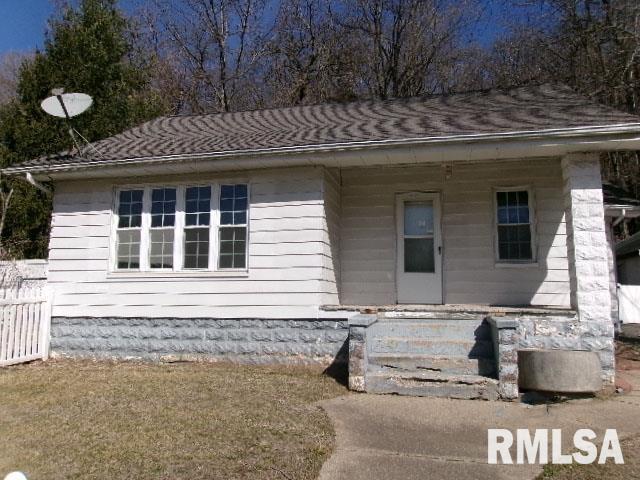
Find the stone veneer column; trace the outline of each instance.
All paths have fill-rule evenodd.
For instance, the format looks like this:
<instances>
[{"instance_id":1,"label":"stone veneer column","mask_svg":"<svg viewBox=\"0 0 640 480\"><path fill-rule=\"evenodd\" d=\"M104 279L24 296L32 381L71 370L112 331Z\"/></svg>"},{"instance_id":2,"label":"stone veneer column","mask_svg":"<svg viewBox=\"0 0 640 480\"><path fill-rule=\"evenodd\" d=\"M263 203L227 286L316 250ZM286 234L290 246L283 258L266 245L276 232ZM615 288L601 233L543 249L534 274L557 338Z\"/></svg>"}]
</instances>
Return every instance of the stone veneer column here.
<instances>
[{"instance_id":1,"label":"stone veneer column","mask_svg":"<svg viewBox=\"0 0 640 480\"><path fill-rule=\"evenodd\" d=\"M377 321L377 315L365 314L359 314L352 317L348 320L349 330L349 348L348 371L348 381L349 389L353 391L366 392L365 378L367 369L367 357L366 334L366 329Z\"/></svg>"},{"instance_id":2,"label":"stone veneer column","mask_svg":"<svg viewBox=\"0 0 640 480\"><path fill-rule=\"evenodd\" d=\"M567 235L567 248L571 288L571 303L573 308L577 310L583 334L583 343L587 349L599 350L603 364L604 381L611 383L614 379L614 371L612 363L613 341L613 328L611 316L611 298L609 284L609 268L599 155L594 153L583 154L571 154L564 157L561 162L564 185L563 187L565 206ZM584 339L592 331L607 332L607 341L604 346L601 341L592 348Z\"/></svg>"},{"instance_id":3,"label":"stone veneer column","mask_svg":"<svg viewBox=\"0 0 640 480\"><path fill-rule=\"evenodd\" d=\"M488 321L491 326L497 377L499 381L498 390L500 397L505 400L517 400L519 396L518 378L519 376L518 365L518 345L519 341L518 326L518 319L511 317L488 317Z\"/></svg>"}]
</instances>

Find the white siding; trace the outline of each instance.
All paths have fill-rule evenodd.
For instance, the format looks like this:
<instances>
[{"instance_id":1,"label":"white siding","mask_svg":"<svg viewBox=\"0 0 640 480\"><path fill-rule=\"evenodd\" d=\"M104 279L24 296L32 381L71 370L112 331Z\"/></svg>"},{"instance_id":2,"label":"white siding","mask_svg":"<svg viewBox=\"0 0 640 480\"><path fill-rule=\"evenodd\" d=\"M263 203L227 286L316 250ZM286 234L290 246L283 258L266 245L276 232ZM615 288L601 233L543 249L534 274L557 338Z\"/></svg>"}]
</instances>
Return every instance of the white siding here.
<instances>
[{"instance_id":1,"label":"white siding","mask_svg":"<svg viewBox=\"0 0 640 480\"><path fill-rule=\"evenodd\" d=\"M443 287L445 303L517 304L569 306L569 281L560 164L558 159L453 165L451 178L445 178L442 166L379 167L330 170L319 168L275 169L207 177L213 182L245 181L251 183L249 276L186 276L138 275L123 277L109 274L111 222L114 184L141 183L163 184L163 178L110 181L70 181L56 184L50 252L49 280L55 291L53 314L57 316L120 316L245 318L250 317L275 318L316 317L321 304L395 304L395 194L412 191L440 191L442 196L442 226L444 253ZM493 187L531 186L536 217L537 265L513 268L497 266L494 258ZM180 183L207 180L202 176L180 178Z\"/></svg>"},{"instance_id":2,"label":"white siding","mask_svg":"<svg viewBox=\"0 0 640 480\"><path fill-rule=\"evenodd\" d=\"M216 317L220 318L247 317L276 318L315 317L324 294L336 291L323 197L325 186L325 172L319 168L301 168L242 173L238 178L230 175L209 177L212 182L246 181L250 183L250 221L249 274L245 277L210 277L196 276L182 277L137 275L124 278L109 274L109 251L114 183L163 183L162 179L143 180L63 182L56 185L50 246L49 281L55 292L53 316L75 316ZM196 179L185 177L180 179L172 178L165 181L187 183ZM201 182L207 180L201 174L196 180Z\"/></svg>"},{"instance_id":3,"label":"white siding","mask_svg":"<svg viewBox=\"0 0 640 480\"><path fill-rule=\"evenodd\" d=\"M324 211L326 220L327 230L324 235L324 240L329 249L329 255L325 256L325 279L323 293L323 304L339 304L340 276L340 255L339 251L340 245L340 174L339 170L326 170L324 176L323 190L324 206Z\"/></svg>"},{"instance_id":4,"label":"white siding","mask_svg":"<svg viewBox=\"0 0 640 480\"><path fill-rule=\"evenodd\" d=\"M446 179L443 166L418 166L391 168L346 169L342 171L341 222L341 303L346 304L392 304L396 302L395 281L395 238L394 207L396 193L415 191L439 191L442 196L444 302L508 305L542 305L569 306L569 281L560 159L530 160L474 164L453 164L451 177ZM496 264L494 250L494 216L493 187L530 186L533 192L536 221L537 266L502 267Z\"/></svg>"}]
</instances>

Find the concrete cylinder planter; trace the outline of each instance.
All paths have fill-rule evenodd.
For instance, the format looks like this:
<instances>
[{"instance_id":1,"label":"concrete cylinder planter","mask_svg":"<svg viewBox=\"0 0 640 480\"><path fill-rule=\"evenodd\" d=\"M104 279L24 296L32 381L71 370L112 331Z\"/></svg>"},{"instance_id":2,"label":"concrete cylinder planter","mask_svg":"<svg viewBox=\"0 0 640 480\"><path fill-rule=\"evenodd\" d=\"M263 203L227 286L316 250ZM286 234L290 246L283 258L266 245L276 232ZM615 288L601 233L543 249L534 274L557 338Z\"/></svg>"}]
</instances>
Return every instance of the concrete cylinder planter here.
<instances>
[{"instance_id":1,"label":"concrete cylinder planter","mask_svg":"<svg viewBox=\"0 0 640 480\"><path fill-rule=\"evenodd\" d=\"M521 350L518 354L519 378L519 386L523 389L565 393L593 393L602 389L602 372L600 360L596 352L561 350Z\"/></svg>"}]
</instances>

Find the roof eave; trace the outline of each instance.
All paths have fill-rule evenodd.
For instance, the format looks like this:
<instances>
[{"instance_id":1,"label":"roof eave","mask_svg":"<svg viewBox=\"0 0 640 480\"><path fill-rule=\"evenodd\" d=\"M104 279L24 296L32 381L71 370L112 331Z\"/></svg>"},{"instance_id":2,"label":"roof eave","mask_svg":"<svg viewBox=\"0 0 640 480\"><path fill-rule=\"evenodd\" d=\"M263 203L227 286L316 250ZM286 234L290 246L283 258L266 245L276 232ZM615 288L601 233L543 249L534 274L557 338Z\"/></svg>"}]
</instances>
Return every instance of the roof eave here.
<instances>
[{"instance_id":1,"label":"roof eave","mask_svg":"<svg viewBox=\"0 0 640 480\"><path fill-rule=\"evenodd\" d=\"M123 158L108 160L90 160L82 159L54 165L40 165L16 166L2 169L2 173L9 175L18 175L29 173L37 176L69 171L179 162L191 160L214 160L218 162L222 160L235 161L254 157L307 155L311 154L334 156L341 153L382 149L404 148L425 149L439 152L436 157L443 157L441 161L464 159L492 159L499 158L501 145L505 145L504 152L519 151L525 157L550 156L582 151L603 151L640 149L640 123L537 131L513 132L490 134L458 135L446 137L422 137L401 139L366 141L256 149ZM308 160L301 163L308 165Z\"/></svg>"}]
</instances>

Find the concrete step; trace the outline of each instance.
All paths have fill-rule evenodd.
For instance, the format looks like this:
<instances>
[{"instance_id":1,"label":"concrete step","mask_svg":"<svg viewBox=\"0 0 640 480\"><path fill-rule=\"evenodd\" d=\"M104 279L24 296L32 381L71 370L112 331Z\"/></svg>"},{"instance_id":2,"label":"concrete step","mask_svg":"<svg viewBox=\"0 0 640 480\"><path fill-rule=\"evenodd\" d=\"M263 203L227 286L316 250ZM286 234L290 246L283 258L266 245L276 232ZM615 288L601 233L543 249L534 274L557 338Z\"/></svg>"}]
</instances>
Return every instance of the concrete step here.
<instances>
[{"instance_id":1,"label":"concrete step","mask_svg":"<svg viewBox=\"0 0 640 480\"><path fill-rule=\"evenodd\" d=\"M368 350L369 354L411 354L445 356L464 356L470 358L489 358L493 356L493 345L491 341L487 340L452 340L440 338L432 339L404 337L385 336L381 337L367 338Z\"/></svg>"},{"instance_id":2,"label":"concrete step","mask_svg":"<svg viewBox=\"0 0 640 480\"><path fill-rule=\"evenodd\" d=\"M374 337L383 336L421 338L441 338L451 340L491 340L491 330L489 325L480 323L476 321L444 320L402 320L394 319L380 321L371 326L368 334Z\"/></svg>"},{"instance_id":3,"label":"concrete step","mask_svg":"<svg viewBox=\"0 0 640 480\"><path fill-rule=\"evenodd\" d=\"M368 364L371 369L386 371L400 370L403 371L429 371L446 373L454 375L479 375L490 376L495 373L495 361L493 357L489 358L469 358L465 356L442 356L410 354L370 354L368 357Z\"/></svg>"},{"instance_id":4,"label":"concrete step","mask_svg":"<svg viewBox=\"0 0 640 480\"><path fill-rule=\"evenodd\" d=\"M462 399L475 399L496 400L498 396L498 380L475 375L460 375L454 376L431 372L404 372L393 375L382 373L367 372L365 380L366 389L368 393L388 394L394 394L412 396L438 397Z\"/></svg>"}]
</instances>

